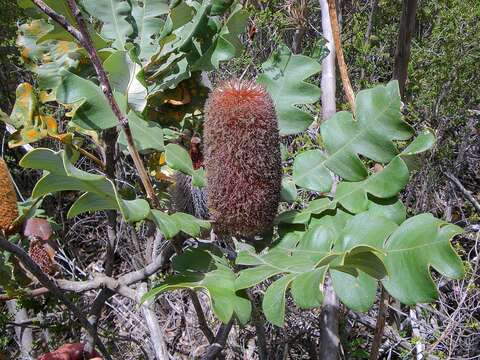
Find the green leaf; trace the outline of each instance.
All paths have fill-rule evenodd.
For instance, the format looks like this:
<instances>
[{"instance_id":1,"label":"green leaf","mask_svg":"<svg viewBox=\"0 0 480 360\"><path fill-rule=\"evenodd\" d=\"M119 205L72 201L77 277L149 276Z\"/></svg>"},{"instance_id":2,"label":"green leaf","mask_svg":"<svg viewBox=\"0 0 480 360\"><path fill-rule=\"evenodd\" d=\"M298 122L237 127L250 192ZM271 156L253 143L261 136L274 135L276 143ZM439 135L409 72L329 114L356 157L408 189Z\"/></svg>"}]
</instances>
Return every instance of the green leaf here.
<instances>
[{"instance_id":1,"label":"green leaf","mask_svg":"<svg viewBox=\"0 0 480 360\"><path fill-rule=\"evenodd\" d=\"M201 187L205 186L205 174L203 169L194 169L192 161L188 152L182 147L176 144L168 144L165 148L165 152L167 165L174 169L192 177L192 183L194 186Z\"/></svg>"},{"instance_id":2,"label":"green leaf","mask_svg":"<svg viewBox=\"0 0 480 360\"><path fill-rule=\"evenodd\" d=\"M158 210L152 209L150 213L149 218L153 221L163 234L166 239L172 239L180 231L178 222L173 219L167 214L163 212Z\"/></svg>"},{"instance_id":3,"label":"green leaf","mask_svg":"<svg viewBox=\"0 0 480 360\"><path fill-rule=\"evenodd\" d=\"M287 177L286 177L282 179L281 188L281 200L290 203L294 203L297 198L297 190L294 182L291 178Z\"/></svg>"},{"instance_id":4,"label":"green leaf","mask_svg":"<svg viewBox=\"0 0 480 360\"><path fill-rule=\"evenodd\" d=\"M435 138L432 132L426 131L417 136L401 153L402 156L409 155L415 155L426 151L432 148L435 143Z\"/></svg>"},{"instance_id":5,"label":"green leaf","mask_svg":"<svg viewBox=\"0 0 480 360\"><path fill-rule=\"evenodd\" d=\"M61 82L57 89L57 101L65 105L70 105L74 107L71 112L72 118L72 122L85 129L92 130L101 130L113 127L117 125L118 121L110 107L103 93L99 87L90 81L82 78L68 71L64 71Z\"/></svg>"},{"instance_id":6,"label":"green leaf","mask_svg":"<svg viewBox=\"0 0 480 360\"><path fill-rule=\"evenodd\" d=\"M309 159L311 167L305 172L298 175L297 180L308 185L313 180L322 191L328 191L332 183L328 169L348 181L362 181L368 176L367 170L358 155L362 155L368 158L381 163L388 163L399 154L393 140L407 140L412 136L413 130L402 119L400 111L400 97L398 91L398 84L395 80L384 86L378 86L371 89L360 91L356 98L356 121L351 113L343 111L337 113L321 125L321 134L326 150L325 154L317 153L317 159Z\"/></svg>"},{"instance_id":7,"label":"green leaf","mask_svg":"<svg viewBox=\"0 0 480 360\"><path fill-rule=\"evenodd\" d=\"M101 35L110 40L114 40L113 47L117 49L124 50L127 39L133 32L133 26L127 19L131 14L131 6L128 0L104 0L100 1L96 0L82 0L83 5L90 15L100 20L103 24L101 32Z\"/></svg>"},{"instance_id":8,"label":"green leaf","mask_svg":"<svg viewBox=\"0 0 480 360\"><path fill-rule=\"evenodd\" d=\"M108 74L112 86L115 91L122 94L126 97L128 106L132 109L138 112L142 112L146 106L147 98L147 88L136 78L141 69L141 66L132 60L128 52L119 50L119 51L114 52L104 61L104 67Z\"/></svg>"},{"instance_id":9,"label":"green leaf","mask_svg":"<svg viewBox=\"0 0 480 360\"><path fill-rule=\"evenodd\" d=\"M461 278L464 274L464 269L461 260L453 249L449 241L451 237L462 232L459 227L446 223L428 214L418 215L395 227L392 222L388 223L385 218L379 217L377 212L369 212L358 215L347 225L348 233L358 235L363 238L354 239L356 243L370 245L381 249L384 254L382 257L388 273L387 278L383 279L384 286L391 295L402 302L411 305L423 302L431 302L437 298L437 290L429 271L430 266L449 278ZM341 299L349 308L359 311L366 311L372 306L376 295L377 282L374 278L359 270L359 276L355 277L333 269L331 271L334 289ZM396 228L385 241L381 240L392 228ZM372 229L362 230L362 222L366 223L365 228L372 226Z\"/></svg>"},{"instance_id":10,"label":"green leaf","mask_svg":"<svg viewBox=\"0 0 480 360\"><path fill-rule=\"evenodd\" d=\"M349 182L343 181L338 184L334 200L342 205L348 210L354 213L358 213L367 210L369 203L367 193L379 198L389 198L395 196L407 183L409 179L409 171L404 161L399 157L395 157L383 170L370 176L366 180L357 182Z\"/></svg>"},{"instance_id":11,"label":"green leaf","mask_svg":"<svg viewBox=\"0 0 480 360\"><path fill-rule=\"evenodd\" d=\"M255 285L275 275L282 275L279 279L267 288L263 304L265 313L269 321L279 326L283 325L284 303L285 291L291 282L294 302L302 308L309 308L321 305L323 297L322 291L326 273L329 267L356 274L361 270L380 278L385 276L385 267L378 256L381 252L382 243L395 228L396 224L385 218L381 218L369 228L369 219L365 215L354 217L338 210L336 215L326 215L316 221L315 225L310 226L306 232L288 232L270 248L258 254L253 246L236 242L238 256L236 260L236 264L250 266L241 270L235 284L237 289L244 289Z\"/></svg>"},{"instance_id":12,"label":"green leaf","mask_svg":"<svg viewBox=\"0 0 480 360\"><path fill-rule=\"evenodd\" d=\"M195 237L199 235L203 229L208 230L210 227L210 223L207 221L199 219L189 214L180 212L176 212L170 216L177 224L179 229L184 232L191 236Z\"/></svg>"},{"instance_id":13,"label":"green leaf","mask_svg":"<svg viewBox=\"0 0 480 360\"><path fill-rule=\"evenodd\" d=\"M131 111L128 115L129 124L136 147L138 151L143 152L150 150L163 151L164 149L163 129L160 125L154 122L144 120L138 116L135 112ZM127 148L127 143L125 135L122 129L118 139L118 143L125 148Z\"/></svg>"},{"instance_id":14,"label":"green leaf","mask_svg":"<svg viewBox=\"0 0 480 360\"><path fill-rule=\"evenodd\" d=\"M211 56L211 62L214 67L218 69L221 61L227 61L239 55L243 50L243 46L239 39L239 35L245 30L245 26L248 20L249 14L246 10L241 10L241 6L238 6L231 14L222 28L217 39L215 47Z\"/></svg>"},{"instance_id":15,"label":"green leaf","mask_svg":"<svg viewBox=\"0 0 480 360\"><path fill-rule=\"evenodd\" d=\"M113 184L110 180L103 176L88 173L75 167L71 161L72 155L69 149L65 151L55 152L49 149L37 148L28 153L21 159L20 164L23 168L42 169L46 171L42 178L38 181L33 190L32 195L33 198L39 198L47 194L62 191L73 190L86 193L72 205L68 215L73 216L89 211L95 211L107 209L115 209L119 210L127 222L135 222L146 218L150 210L148 203L144 199L126 200L121 198Z\"/></svg>"},{"instance_id":16,"label":"green leaf","mask_svg":"<svg viewBox=\"0 0 480 360\"><path fill-rule=\"evenodd\" d=\"M171 239L181 231L193 237L199 236L203 230L208 230L210 227L210 222L195 217L189 214L179 212L169 215L158 210L151 210L149 217L157 226L164 235L166 239Z\"/></svg>"},{"instance_id":17,"label":"green leaf","mask_svg":"<svg viewBox=\"0 0 480 360\"><path fill-rule=\"evenodd\" d=\"M398 225L402 224L406 219L406 209L403 203L398 199L396 197L392 198L381 199L377 198L369 197L368 207L368 211L371 215L384 217L394 222Z\"/></svg>"},{"instance_id":18,"label":"green leaf","mask_svg":"<svg viewBox=\"0 0 480 360\"><path fill-rule=\"evenodd\" d=\"M189 154L184 148L179 145L171 143L165 146L165 153L167 165L174 169L179 171L185 174L192 176L194 172L193 164Z\"/></svg>"},{"instance_id":19,"label":"green leaf","mask_svg":"<svg viewBox=\"0 0 480 360\"><path fill-rule=\"evenodd\" d=\"M322 165L325 159L325 157L320 150L310 150L299 154L295 158L293 165L293 179L296 185L315 191L324 192L328 192L332 185L332 179L329 170Z\"/></svg>"},{"instance_id":20,"label":"green leaf","mask_svg":"<svg viewBox=\"0 0 480 360\"><path fill-rule=\"evenodd\" d=\"M283 327L284 323L285 313L285 296L287 289L294 277L294 275L287 275L273 282L266 291L263 299L262 306L266 319L271 323L280 327Z\"/></svg>"},{"instance_id":21,"label":"green leaf","mask_svg":"<svg viewBox=\"0 0 480 360\"><path fill-rule=\"evenodd\" d=\"M323 303L323 294L322 290L325 278L326 268L318 268L302 274L298 276L292 281L291 292L295 302L301 309L308 309L318 307Z\"/></svg>"},{"instance_id":22,"label":"green leaf","mask_svg":"<svg viewBox=\"0 0 480 360\"><path fill-rule=\"evenodd\" d=\"M359 275L356 277L344 272L332 269L331 268L330 273L334 290L344 304L349 308L355 311L365 312L372 307L375 301L377 285L377 281L373 278L367 275L363 271L358 271Z\"/></svg>"},{"instance_id":23,"label":"green leaf","mask_svg":"<svg viewBox=\"0 0 480 360\"><path fill-rule=\"evenodd\" d=\"M272 97L276 107L279 122L280 134L285 135L293 134L304 131L314 120L313 116L307 112L298 108L298 105L312 104L318 101L320 97L320 90L317 86L307 83L305 80L321 71L321 65L313 59L302 55L294 55L287 48L283 47L279 52L273 54L262 66L263 73L259 76L257 81L265 86Z\"/></svg>"},{"instance_id":24,"label":"green leaf","mask_svg":"<svg viewBox=\"0 0 480 360\"><path fill-rule=\"evenodd\" d=\"M169 0L145 0L142 5L138 0L132 2L132 15L135 20L138 32L138 36L135 38L135 42L139 47L139 58L144 62L149 60L153 54L155 54L159 48L158 40L153 39L154 35L158 35L163 27L164 23L160 16L168 13L169 9Z\"/></svg>"},{"instance_id":25,"label":"green leaf","mask_svg":"<svg viewBox=\"0 0 480 360\"><path fill-rule=\"evenodd\" d=\"M212 3L212 7L210 13L211 16L216 16L221 15L229 9L233 2L233 0L213 0Z\"/></svg>"},{"instance_id":26,"label":"green leaf","mask_svg":"<svg viewBox=\"0 0 480 360\"><path fill-rule=\"evenodd\" d=\"M386 256L384 260L389 274L388 278L383 281L385 287L390 294L405 304L413 304L437 300L438 292L430 274L429 268L432 267L444 276L451 278L460 278L464 276L464 268L461 260L452 247L450 241L452 237L461 233L463 229L435 218L430 214L421 214L407 220L393 233L386 243L385 248Z\"/></svg>"},{"instance_id":27,"label":"green leaf","mask_svg":"<svg viewBox=\"0 0 480 360\"><path fill-rule=\"evenodd\" d=\"M224 257L215 250L207 246L201 245L197 248L189 248L181 256L176 256L173 260L173 267L175 274L167 277L163 283L159 286L154 288L144 295L141 301L147 301L166 291L184 288L194 289L203 288L207 291L212 302L212 308L215 315L224 323L228 323L234 314L238 318L241 324L246 324L250 318L251 308L250 301L243 295L236 292L234 284L235 278L235 274Z\"/></svg>"}]
</instances>

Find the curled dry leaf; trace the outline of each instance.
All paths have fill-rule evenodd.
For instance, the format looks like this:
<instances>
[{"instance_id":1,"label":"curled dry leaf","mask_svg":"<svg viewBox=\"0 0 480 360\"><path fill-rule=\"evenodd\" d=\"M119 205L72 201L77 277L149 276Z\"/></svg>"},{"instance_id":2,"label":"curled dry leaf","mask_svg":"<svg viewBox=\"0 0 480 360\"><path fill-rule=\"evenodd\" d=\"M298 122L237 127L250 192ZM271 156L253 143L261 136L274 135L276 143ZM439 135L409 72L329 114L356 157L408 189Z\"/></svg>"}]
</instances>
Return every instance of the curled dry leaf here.
<instances>
[{"instance_id":1,"label":"curled dry leaf","mask_svg":"<svg viewBox=\"0 0 480 360\"><path fill-rule=\"evenodd\" d=\"M39 238L45 241L49 240L53 233L52 228L50 224L46 219L38 218L31 218L26 221L24 232L24 236L29 237L34 237Z\"/></svg>"}]
</instances>

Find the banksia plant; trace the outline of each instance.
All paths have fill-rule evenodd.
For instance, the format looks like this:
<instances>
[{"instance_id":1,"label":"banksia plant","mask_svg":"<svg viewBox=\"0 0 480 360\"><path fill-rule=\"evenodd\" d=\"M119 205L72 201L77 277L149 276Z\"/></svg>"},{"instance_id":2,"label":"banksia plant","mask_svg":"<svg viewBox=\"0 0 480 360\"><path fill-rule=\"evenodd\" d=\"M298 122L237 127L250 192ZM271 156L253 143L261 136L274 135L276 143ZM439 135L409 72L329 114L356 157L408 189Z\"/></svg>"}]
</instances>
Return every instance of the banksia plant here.
<instances>
[{"instance_id":1,"label":"banksia plant","mask_svg":"<svg viewBox=\"0 0 480 360\"><path fill-rule=\"evenodd\" d=\"M214 227L219 233L249 237L262 234L271 227L279 204L282 175L278 124L273 101L263 86L250 81L230 80L223 83L210 94L205 106L204 140L205 146L205 163L207 183L207 200L211 218L214 222Z\"/></svg>"},{"instance_id":2,"label":"banksia plant","mask_svg":"<svg viewBox=\"0 0 480 360\"><path fill-rule=\"evenodd\" d=\"M51 275L55 273L57 268L54 259L54 251L47 243L40 239L32 239L30 243L29 249L28 253L31 258L41 269L45 274Z\"/></svg>"},{"instance_id":3,"label":"banksia plant","mask_svg":"<svg viewBox=\"0 0 480 360\"><path fill-rule=\"evenodd\" d=\"M13 232L14 221L15 221L19 214L17 204L17 200L15 190L12 182L10 176L7 166L4 160L0 157L0 230L3 230L7 235Z\"/></svg>"}]
</instances>

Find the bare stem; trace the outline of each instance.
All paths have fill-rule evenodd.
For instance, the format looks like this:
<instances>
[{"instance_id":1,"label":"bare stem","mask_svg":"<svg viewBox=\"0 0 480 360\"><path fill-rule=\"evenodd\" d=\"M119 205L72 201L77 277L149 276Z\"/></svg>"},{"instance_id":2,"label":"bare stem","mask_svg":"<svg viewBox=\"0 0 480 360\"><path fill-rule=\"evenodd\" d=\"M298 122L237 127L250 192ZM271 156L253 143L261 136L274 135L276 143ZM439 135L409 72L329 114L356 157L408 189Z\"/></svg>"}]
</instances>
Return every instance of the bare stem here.
<instances>
[{"instance_id":1,"label":"bare stem","mask_svg":"<svg viewBox=\"0 0 480 360\"><path fill-rule=\"evenodd\" d=\"M199 299L197 295L194 290L188 290L189 294L196 312L200 329L208 340L210 344L214 342L215 338L214 334L213 333L208 325L202 308Z\"/></svg>"},{"instance_id":2,"label":"bare stem","mask_svg":"<svg viewBox=\"0 0 480 360\"><path fill-rule=\"evenodd\" d=\"M387 306L388 296L383 286L381 286L381 294L378 312L377 317L375 332L374 338L372 344L371 351L369 359L372 360L377 360L379 355L380 348L384 331L386 319L386 310Z\"/></svg>"},{"instance_id":3,"label":"bare stem","mask_svg":"<svg viewBox=\"0 0 480 360\"><path fill-rule=\"evenodd\" d=\"M329 12L330 20L332 28L339 69L345 94L350 105L353 113L355 113L355 98L353 90L348 74L348 70L345 61L342 47L341 45L340 30L337 17L336 4L335 0L328 0L329 8Z\"/></svg>"},{"instance_id":4,"label":"bare stem","mask_svg":"<svg viewBox=\"0 0 480 360\"><path fill-rule=\"evenodd\" d=\"M219 328L215 337L214 342L209 345L200 360L213 360L218 357L225 346L228 336L233 325L233 318L226 324L222 324Z\"/></svg>"}]
</instances>

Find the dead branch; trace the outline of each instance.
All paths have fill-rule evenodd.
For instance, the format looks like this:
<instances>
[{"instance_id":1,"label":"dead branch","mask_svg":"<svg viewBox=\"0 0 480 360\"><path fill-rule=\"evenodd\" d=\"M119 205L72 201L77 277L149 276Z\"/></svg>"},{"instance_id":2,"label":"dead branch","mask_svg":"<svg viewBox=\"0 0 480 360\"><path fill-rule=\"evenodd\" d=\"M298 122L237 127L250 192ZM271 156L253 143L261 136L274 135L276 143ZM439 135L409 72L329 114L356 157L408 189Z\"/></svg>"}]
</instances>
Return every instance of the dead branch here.
<instances>
[{"instance_id":1,"label":"dead branch","mask_svg":"<svg viewBox=\"0 0 480 360\"><path fill-rule=\"evenodd\" d=\"M337 56L337 60L344 90L345 94L350 105L353 113L355 113L355 97L353 89L349 79L348 70L345 61L342 47L341 45L340 30L337 17L336 5L335 0L328 0L330 21L331 23L335 46Z\"/></svg>"},{"instance_id":2,"label":"dead branch","mask_svg":"<svg viewBox=\"0 0 480 360\"><path fill-rule=\"evenodd\" d=\"M374 360L378 359L379 353L380 348L384 331L386 319L386 311L388 299L388 295L383 286L381 284L381 295L380 299L378 312L377 316L375 332L374 338L372 344L371 351L369 359Z\"/></svg>"},{"instance_id":3,"label":"dead branch","mask_svg":"<svg viewBox=\"0 0 480 360\"><path fill-rule=\"evenodd\" d=\"M480 203L475 198L470 191L465 188L458 178L453 175L453 174L446 172L445 171L445 176L454 184L455 184L465 197L466 199L470 201L476 210L479 215L480 213Z\"/></svg>"}]
</instances>

